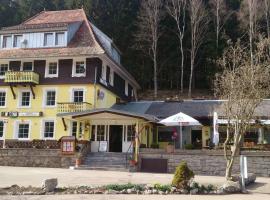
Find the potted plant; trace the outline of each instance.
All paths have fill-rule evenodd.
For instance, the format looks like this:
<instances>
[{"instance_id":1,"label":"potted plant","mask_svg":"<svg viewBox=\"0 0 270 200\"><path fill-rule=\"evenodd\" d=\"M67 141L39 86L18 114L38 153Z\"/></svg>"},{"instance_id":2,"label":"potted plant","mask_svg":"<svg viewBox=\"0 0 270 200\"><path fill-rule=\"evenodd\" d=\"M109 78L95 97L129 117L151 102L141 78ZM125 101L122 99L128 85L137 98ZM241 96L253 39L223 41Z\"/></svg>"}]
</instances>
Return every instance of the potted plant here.
<instances>
[{"instance_id":1,"label":"potted plant","mask_svg":"<svg viewBox=\"0 0 270 200\"><path fill-rule=\"evenodd\" d=\"M166 152L169 153L173 153L175 149L174 144L173 142L169 142L167 146L166 147Z\"/></svg>"}]
</instances>

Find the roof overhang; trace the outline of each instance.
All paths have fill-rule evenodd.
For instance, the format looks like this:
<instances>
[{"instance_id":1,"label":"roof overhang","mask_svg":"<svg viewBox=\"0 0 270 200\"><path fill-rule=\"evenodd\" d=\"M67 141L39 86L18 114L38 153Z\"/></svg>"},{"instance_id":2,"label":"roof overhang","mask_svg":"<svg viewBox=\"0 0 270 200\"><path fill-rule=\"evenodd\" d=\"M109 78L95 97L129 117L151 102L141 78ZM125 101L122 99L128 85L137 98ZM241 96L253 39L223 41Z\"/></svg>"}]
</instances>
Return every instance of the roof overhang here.
<instances>
[{"instance_id":1,"label":"roof overhang","mask_svg":"<svg viewBox=\"0 0 270 200\"><path fill-rule=\"evenodd\" d=\"M58 114L57 116L59 117L68 118L72 120L78 120L97 119L102 119L107 120L112 119L110 120L127 119L133 119L142 120L151 123L156 123L160 120L154 116L150 115L133 113L131 112L121 111L113 109L95 109L93 110L81 112L69 113ZM106 118L106 114L110 116L108 116Z\"/></svg>"}]
</instances>

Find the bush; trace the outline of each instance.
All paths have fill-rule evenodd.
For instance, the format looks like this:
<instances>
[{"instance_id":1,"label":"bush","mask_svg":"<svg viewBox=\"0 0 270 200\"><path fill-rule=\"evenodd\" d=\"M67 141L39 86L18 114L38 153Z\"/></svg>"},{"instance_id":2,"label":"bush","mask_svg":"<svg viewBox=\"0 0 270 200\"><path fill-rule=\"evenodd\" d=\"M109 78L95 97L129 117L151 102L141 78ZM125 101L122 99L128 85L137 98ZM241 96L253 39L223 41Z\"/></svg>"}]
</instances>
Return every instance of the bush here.
<instances>
[{"instance_id":1,"label":"bush","mask_svg":"<svg viewBox=\"0 0 270 200\"><path fill-rule=\"evenodd\" d=\"M158 190L159 191L166 192L167 191L171 191L171 185L166 185L158 184L154 184L154 189Z\"/></svg>"},{"instance_id":2,"label":"bush","mask_svg":"<svg viewBox=\"0 0 270 200\"><path fill-rule=\"evenodd\" d=\"M172 183L172 185L178 188L179 189L188 189L190 181L194 176L194 175L193 171L189 169L186 162L181 162L179 166L176 169Z\"/></svg>"},{"instance_id":3,"label":"bush","mask_svg":"<svg viewBox=\"0 0 270 200\"><path fill-rule=\"evenodd\" d=\"M188 150L193 149L194 149L194 146L191 144L186 144L185 147L185 149L190 149Z\"/></svg>"},{"instance_id":4,"label":"bush","mask_svg":"<svg viewBox=\"0 0 270 200\"><path fill-rule=\"evenodd\" d=\"M129 189L134 189L138 191L142 191L144 187L142 186L144 185L133 184L129 183L127 184L121 184L123 185L117 184L112 184L108 185L104 188L106 188L106 190L110 190L121 191Z\"/></svg>"},{"instance_id":5,"label":"bush","mask_svg":"<svg viewBox=\"0 0 270 200\"><path fill-rule=\"evenodd\" d=\"M159 144L155 143L153 143L152 145L151 143L151 148L156 149L157 149L159 148Z\"/></svg>"}]
</instances>

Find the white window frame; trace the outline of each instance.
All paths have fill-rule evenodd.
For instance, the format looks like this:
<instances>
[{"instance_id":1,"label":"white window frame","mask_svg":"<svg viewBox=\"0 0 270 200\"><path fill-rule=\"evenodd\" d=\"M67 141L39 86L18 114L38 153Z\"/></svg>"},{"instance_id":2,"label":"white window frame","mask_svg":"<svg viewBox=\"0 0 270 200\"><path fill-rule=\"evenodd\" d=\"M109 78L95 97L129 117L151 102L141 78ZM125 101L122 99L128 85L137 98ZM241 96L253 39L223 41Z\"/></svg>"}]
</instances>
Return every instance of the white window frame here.
<instances>
[{"instance_id":1,"label":"white window frame","mask_svg":"<svg viewBox=\"0 0 270 200\"><path fill-rule=\"evenodd\" d=\"M43 104L43 108L56 108L57 106L57 96L58 92L57 88L53 88L54 87L50 88L43 88L43 102L42 100ZM50 91L55 91L55 105L49 105L45 104L47 103L47 92L48 92Z\"/></svg>"},{"instance_id":2,"label":"white window frame","mask_svg":"<svg viewBox=\"0 0 270 200\"><path fill-rule=\"evenodd\" d=\"M22 89L24 90L19 90L18 101L18 106L16 107L21 108L31 108L32 100L31 102L32 96L31 90L27 89ZM30 92L30 97L29 106L22 106L22 93L24 92Z\"/></svg>"},{"instance_id":3,"label":"white window frame","mask_svg":"<svg viewBox=\"0 0 270 200\"><path fill-rule=\"evenodd\" d=\"M57 60L48 60L47 62L46 60L45 74L45 78L54 78L59 76L59 61ZM50 63L57 63L57 73L55 74L49 74L49 67Z\"/></svg>"},{"instance_id":4,"label":"white window frame","mask_svg":"<svg viewBox=\"0 0 270 200\"><path fill-rule=\"evenodd\" d=\"M51 47L55 46L55 39L56 35L55 37L55 32L45 32L43 35L43 47ZM53 39L52 44L53 45L45 45L45 35L48 34L52 34Z\"/></svg>"},{"instance_id":5,"label":"white window frame","mask_svg":"<svg viewBox=\"0 0 270 200\"><path fill-rule=\"evenodd\" d=\"M22 120L16 120L14 123L14 139L23 140L30 140L31 136L32 122L29 120L20 121ZM28 138L19 138L19 131L18 133L19 129L19 125L22 124L29 124L29 127Z\"/></svg>"},{"instance_id":6,"label":"white window frame","mask_svg":"<svg viewBox=\"0 0 270 200\"><path fill-rule=\"evenodd\" d=\"M3 140L4 138L5 133L6 129L6 123L2 120L0 120L2 123L3 121L3 134L1 138L0 136L0 140Z\"/></svg>"},{"instance_id":7,"label":"white window frame","mask_svg":"<svg viewBox=\"0 0 270 200\"><path fill-rule=\"evenodd\" d=\"M72 70L72 77L86 77L86 58L81 58L83 59L75 58L77 59L73 59ZM84 62L85 72L83 73L78 73L80 74L76 73L76 62Z\"/></svg>"},{"instance_id":8,"label":"white window frame","mask_svg":"<svg viewBox=\"0 0 270 200\"><path fill-rule=\"evenodd\" d=\"M12 47L16 49L23 47L22 46L21 42L23 41L17 41L19 42L19 46L15 47L14 44L15 44L15 40L16 36L21 36L23 40L24 35L22 34L16 34L14 35L13 36L12 43Z\"/></svg>"},{"instance_id":9,"label":"white window frame","mask_svg":"<svg viewBox=\"0 0 270 200\"><path fill-rule=\"evenodd\" d=\"M74 92L77 91L83 91L83 102L87 101L86 100L86 95L87 91L85 87L73 87L75 88L71 88L70 95L70 102L74 102Z\"/></svg>"},{"instance_id":10,"label":"white window frame","mask_svg":"<svg viewBox=\"0 0 270 200\"><path fill-rule=\"evenodd\" d=\"M10 68L9 63L10 62L3 63L5 62L1 63L0 64L0 68L2 64L3 65L8 65L8 72L9 70L9 66ZM0 74L0 79L4 79L5 78L4 74L2 77Z\"/></svg>"},{"instance_id":11,"label":"white window frame","mask_svg":"<svg viewBox=\"0 0 270 200\"><path fill-rule=\"evenodd\" d=\"M2 35L1 40L1 49L9 49L13 48L13 35ZM3 47L4 37L11 37L11 47Z\"/></svg>"},{"instance_id":12,"label":"white window frame","mask_svg":"<svg viewBox=\"0 0 270 200\"><path fill-rule=\"evenodd\" d=\"M114 72L111 67L110 78L110 85L113 86L114 86Z\"/></svg>"},{"instance_id":13,"label":"white window frame","mask_svg":"<svg viewBox=\"0 0 270 200\"><path fill-rule=\"evenodd\" d=\"M29 63L27 62L32 63L32 71L26 71L29 72L33 72L34 70L34 61L32 60L24 60L21 62L20 71L23 71L23 64L25 63Z\"/></svg>"},{"instance_id":14,"label":"white window frame","mask_svg":"<svg viewBox=\"0 0 270 200\"><path fill-rule=\"evenodd\" d=\"M7 89L0 89L0 92L5 92L5 105L3 106L0 105L0 108L6 108L7 104ZM1 120L0 119L0 121L1 121Z\"/></svg>"},{"instance_id":15,"label":"white window frame","mask_svg":"<svg viewBox=\"0 0 270 200\"><path fill-rule=\"evenodd\" d=\"M56 120L55 118L50 118L52 119L45 119L41 120L41 139L48 140L53 140L57 137L55 135L56 133L56 123L57 125ZM53 122L54 124L53 137L45 137L45 123L47 122Z\"/></svg>"},{"instance_id":16,"label":"white window frame","mask_svg":"<svg viewBox=\"0 0 270 200\"><path fill-rule=\"evenodd\" d=\"M60 32L55 32L55 38L54 42L56 42L54 44L56 45L54 46L61 47L66 45L66 32L64 31L58 31ZM57 34L61 34L61 32L64 36L64 43L59 45L58 43L58 45L56 44L57 38Z\"/></svg>"}]
</instances>

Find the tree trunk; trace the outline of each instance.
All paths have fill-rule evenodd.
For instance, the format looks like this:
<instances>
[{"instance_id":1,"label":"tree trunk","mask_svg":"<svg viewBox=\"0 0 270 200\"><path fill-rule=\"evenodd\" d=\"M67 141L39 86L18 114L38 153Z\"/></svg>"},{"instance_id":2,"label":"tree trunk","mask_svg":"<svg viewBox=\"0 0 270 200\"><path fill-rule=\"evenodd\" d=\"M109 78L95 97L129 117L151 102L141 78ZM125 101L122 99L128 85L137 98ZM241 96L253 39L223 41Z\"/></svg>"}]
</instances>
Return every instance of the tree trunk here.
<instances>
[{"instance_id":1,"label":"tree trunk","mask_svg":"<svg viewBox=\"0 0 270 200\"><path fill-rule=\"evenodd\" d=\"M189 84L188 97L191 98L192 92L192 84L193 76L194 62L194 54L192 50L191 55L191 69L190 73Z\"/></svg>"},{"instance_id":2,"label":"tree trunk","mask_svg":"<svg viewBox=\"0 0 270 200\"><path fill-rule=\"evenodd\" d=\"M181 55L181 86L180 84L181 90L181 94L183 94L183 88L184 88L183 84L184 70L184 56L183 47L183 43L182 39L180 39L180 43Z\"/></svg>"},{"instance_id":3,"label":"tree trunk","mask_svg":"<svg viewBox=\"0 0 270 200\"><path fill-rule=\"evenodd\" d=\"M158 89L157 80L157 66L156 53L154 53L154 60L153 58L154 66L154 98L156 101L157 97L157 87Z\"/></svg>"}]
</instances>

